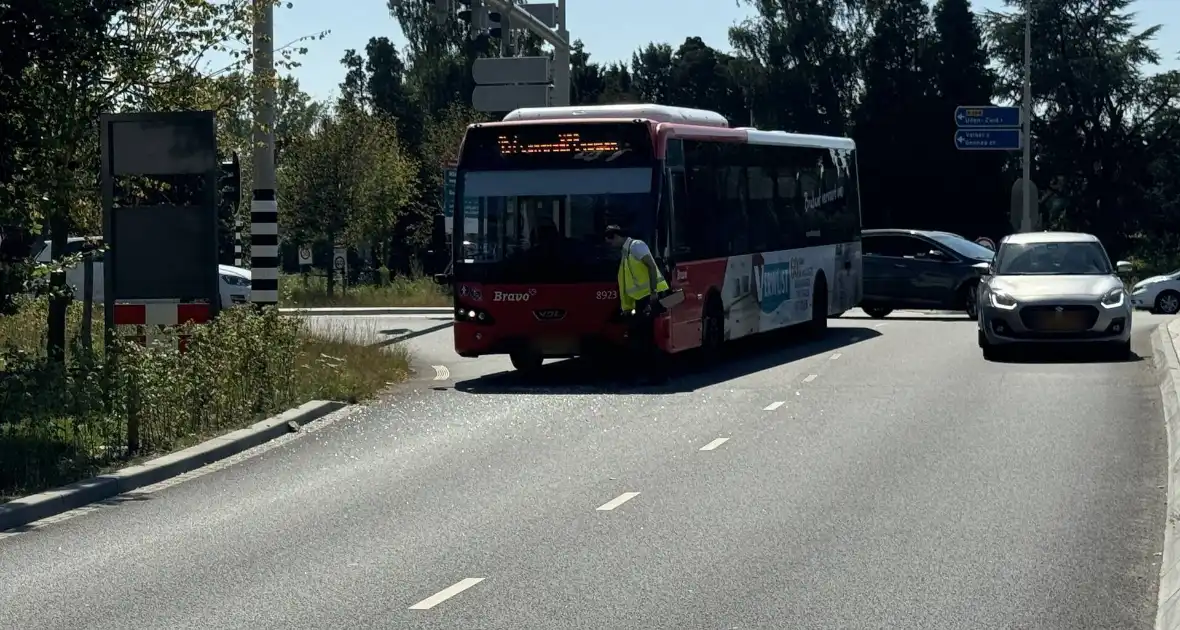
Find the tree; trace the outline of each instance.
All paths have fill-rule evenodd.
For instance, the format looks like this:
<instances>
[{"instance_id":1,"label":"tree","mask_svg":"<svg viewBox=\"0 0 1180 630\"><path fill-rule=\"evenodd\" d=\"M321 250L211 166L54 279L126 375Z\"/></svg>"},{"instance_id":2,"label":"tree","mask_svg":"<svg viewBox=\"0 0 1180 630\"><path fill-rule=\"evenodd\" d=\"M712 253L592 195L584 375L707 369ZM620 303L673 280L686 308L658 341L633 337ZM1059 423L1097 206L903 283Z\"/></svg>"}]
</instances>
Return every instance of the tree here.
<instances>
[{"instance_id":1,"label":"tree","mask_svg":"<svg viewBox=\"0 0 1180 630\"><path fill-rule=\"evenodd\" d=\"M417 193L417 163L399 145L395 124L388 118L353 107L344 106L333 116L324 116L313 134L296 141L289 151L290 159L280 174L282 220L292 238L300 242L316 240L358 246L384 243Z\"/></svg>"},{"instance_id":2,"label":"tree","mask_svg":"<svg viewBox=\"0 0 1180 630\"><path fill-rule=\"evenodd\" d=\"M739 56L746 61L745 80L752 90L748 97L758 126L807 133L842 135L846 133L856 79L856 69L849 38L836 24L843 5L835 0L744 0L755 8L755 16L730 29L730 41Z\"/></svg>"},{"instance_id":3,"label":"tree","mask_svg":"<svg viewBox=\"0 0 1180 630\"><path fill-rule=\"evenodd\" d=\"M936 143L931 168L938 170L939 175L933 185L940 199L953 201L949 206L956 208L941 224L946 230L999 237L1009 229L1009 191L1012 179L1004 170L1010 158L1003 153L958 151L950 141L956 127L951 114L958 105L991 105L995 95L995 75L988 66L989 60L979 21L971 10L969 0L939 0L933 10L934 37L932 45L935 67L938 111L929 123Z\"/></svg>"},{"instance_id":4,"label":"tree","mask_svg":"<svg viewBox=\"0 0 1180 630\"><path fill-rule=\"evenodd\" d=\"M1034 181L1051 198L1049 224L1094 232L1116 256L1132 246L1129 238L1141 221L1146 198L1140 182L1147 178L1152 156L1143 149L1153 142L1147 132L1180 98L1176 84L1165 77L1153 80L1144 75L1143 65L1159 63L1159 55L1150 44L1160 28L1154 25L1136 33L1130 0L1040 0L1032 6L1032 61ZM1014 101L1019 99L1022 82L1024 15L1022 11L988 12L987 19L1000 71L999 90ZM1014 0L1008 0L1008 6L1019 6Z\"/></svg>"},{"instance_id":5,"label":"tree","mask_svg":"<svg viewBox=\"0 0 1180 630\"><path fill-rule=\"evenodd\" d=\"M869 226L937 227L938 215L949 207L928 189L929 168L928 156L937 151L938 144L929 132L930 121L937 116L930 21L924 0L890 0L881 5L873 23L872 32L862 59L864 92L856 114L854 137L860 145L860 178L862 195L877 202L866 206L863 219Z\"/></svg>"}]
</instances>

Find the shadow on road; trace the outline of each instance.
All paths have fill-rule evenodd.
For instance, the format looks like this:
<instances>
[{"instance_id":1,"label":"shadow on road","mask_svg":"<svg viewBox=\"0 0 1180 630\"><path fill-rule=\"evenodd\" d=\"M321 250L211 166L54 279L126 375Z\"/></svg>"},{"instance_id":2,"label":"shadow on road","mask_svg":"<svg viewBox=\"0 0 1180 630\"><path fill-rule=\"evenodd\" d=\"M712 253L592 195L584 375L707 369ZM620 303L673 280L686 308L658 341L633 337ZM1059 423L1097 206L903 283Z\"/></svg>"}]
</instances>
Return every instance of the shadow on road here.
<instances>
[{"instance_id":1,"label":"shadow on road","mask_svg":"<svg viewBox=\"0 0 1180 630\"><path fill-rule=\"evenodd\" d=\"M1132 352L1130 357L1114 357L1109 349L1092 344L1045 344L1041 345L1023 344L1017 347L1005 348L992 361L999 363L1034 364L1091 363L1134 363L1144 361L1144 357Z\"/></svg>"},{"instance_id":2,"label":"shadow on road","mask_svg":"<svg viewBox=\"0 0 1180 630\"><path fill-rule=\"evenodd\" d=\"M423 329L415 331L405 328L392 329L379 331L381 335L389 336L390 338L371 344L374 347L383 347L388 346L432 333L453 326L454 322L453 319L448 319L442 323Z\"/></svg>"},{"instance_id":3,"label":"shadow on road","mask_svg":"<svg viewBox=\"0 0 1180 630\"><path fill-rule=\"evenodd\" d=\"M840 319L861 321L868 320L886 322L893 320L896 321L924 321L947 322L969 322L974 321L963 314L944 314L943 313L928 315L905 315L891 314L884 318L872 318L866 315L853 315L845 314Z\"/></svg>"},{"instance_id":4,"label":"shadow on road","mask_svg":"<svg viewBox=\"0 0 1180 630\"><path fill-rule=\"evenodd\" d=\"M548 364L535 374L529 375L510 371L487 375L455 383L455 390L469 393L488 394L524 393L557 395L598 393L661 394L693 391L877 337L880 333L869 328L853 327L830 328L822 339L808 339L805 333L790 330L767 333L727 344L720 357L708 363L702 353L690 352L671 357L671 379L667 384L650 386L629 384L613 365L584 358L572 359Z\"/></svg>"}]
</instances>

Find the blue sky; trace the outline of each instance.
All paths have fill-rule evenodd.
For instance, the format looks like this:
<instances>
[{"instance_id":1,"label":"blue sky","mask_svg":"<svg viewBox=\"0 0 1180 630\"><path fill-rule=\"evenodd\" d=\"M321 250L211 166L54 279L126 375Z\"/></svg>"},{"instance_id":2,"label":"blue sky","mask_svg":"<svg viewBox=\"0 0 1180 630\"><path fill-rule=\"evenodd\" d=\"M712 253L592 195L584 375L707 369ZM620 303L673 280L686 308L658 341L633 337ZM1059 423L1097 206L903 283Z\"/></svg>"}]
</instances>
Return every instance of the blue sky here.
<instances>
[{"instance_id":1,"label":"blue sky","mask_svg":"<svg viewBox=\"0 0 1180 630\"><path fill-rule=\"evenodd\" d=\"M593 61L627 60L635 49L651 41L678 44L691 35L700 36L709 45L728 51L727 28L748 15L747 8L737 6L736 0L569 0L568 17L572 38L584 40ZM320 99L333 96L344 74L339 61L346 48L362 49L370 37L387 36L400 46L405 43L397 23L389 16L385 0L294 0L293 9L276 9L276 42L282 43L326 30L330 32L325 39L309 43L309 53L299 58L303 65L294 72L307 92ZM1180 68L1180 13L1175 11L1180 0L1138 0L1134 6L1140 25L1162 24L1163 29L1156 43L1163 57L1163 68ZM1002 0L972 0L976 11L1002 9Z\"/></svg>"}]
</instances>

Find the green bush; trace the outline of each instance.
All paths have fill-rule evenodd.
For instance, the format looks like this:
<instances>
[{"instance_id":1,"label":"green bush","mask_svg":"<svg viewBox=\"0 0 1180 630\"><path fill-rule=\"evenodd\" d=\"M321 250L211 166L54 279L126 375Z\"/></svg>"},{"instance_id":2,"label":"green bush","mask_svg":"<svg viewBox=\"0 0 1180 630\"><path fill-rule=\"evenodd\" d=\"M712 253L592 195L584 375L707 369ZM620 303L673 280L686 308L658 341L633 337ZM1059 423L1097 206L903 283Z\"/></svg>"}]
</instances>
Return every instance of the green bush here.
<instances>
[{"instance_id":1,"label":"green bush","mask_svg":"<svg viewBox=\"0 0 1180 630\"><path fill-rule=\"evenodd\" d=\"M309 335L301 319L279 316L273 309L259 315L250 309L230 309L209 325L183 327L171 333L190 335L184 353L167 346L143 347L133 342L117 341L118 359L108 364L98 349L86 350L75 336L65 366L47 361L44 352L45 303L29 302L17 315L0 318L0 497L18 495L77 480L132 458L171 451L238 428L313 399L330 399L354 402L371 396L408 373L408 358L400 348L375 348ZM71 330L78 330L76 307L70 309ZM101 347L101 323L93 334L97 347ZM134 453L127 446L134 441L140 446Z\"/></svg>"},{"instance_id":2,"label":"green bush","mask_svg":"<svg viewBox=\"0 0 1180 630\"><path fill-rule=\"evenodd\" d=\"M432 278L420 275L410 276L391 276L387 270L379 270L377 284L361 284L343 287L337 282L333 296L328 296L326 278L321 275L284 275L281 280L281 307L444 307L452 305L452 300L446 289L434 283Z\"/></svg>"}]
</instances>

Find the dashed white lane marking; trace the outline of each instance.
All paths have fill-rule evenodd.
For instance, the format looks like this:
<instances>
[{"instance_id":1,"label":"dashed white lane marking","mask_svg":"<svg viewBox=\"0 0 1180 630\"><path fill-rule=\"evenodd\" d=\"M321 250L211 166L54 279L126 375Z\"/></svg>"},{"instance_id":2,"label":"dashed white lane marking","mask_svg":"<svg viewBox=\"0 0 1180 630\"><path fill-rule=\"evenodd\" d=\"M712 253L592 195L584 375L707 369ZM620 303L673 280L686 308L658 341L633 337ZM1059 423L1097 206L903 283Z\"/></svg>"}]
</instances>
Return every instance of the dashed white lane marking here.
<instances>
[{"instance_id":1,"label":"dashed white lane marking","mask_svg":"<svg viewBox=\"0 0 1180 630\"><path fill-rule=\"evenodd\" d=\"M871 328L878 329L886 325L886 323L880 323L872 325L874 326Z\"/></svg>"},{"instance_id":2,"label":"dashed white lane marking","mask_svg":"<svg viewBox=\"0 0 1180 630\"><path fill-rule=\"evenodd\" d=\"M483 581L486 578L465 578L459 582L411 606L409 610L428 610Z\"/></svg>"},{"instance_id":3,"label":"dashed white lane marking","mask_svg":"<svg viewBox=\"0 0 1180 630\"><path fill-rule=\"evenodd\" d=\"M436 365L432 366L435 371L434 381L444 381L450 379L451 374L448 368L444 365Z\"/></svg>"},{"instance_id":4,"label":"dashed white lane marking","mask_svg":"<svg viewBox=\"0 0 1180 630\"><path fill-rule=\"evenodd\" d=\"M810 374L804 378L803 381L804 383L808 383L813 381L819 376L816 374Z\"/></svg>"},{"instance_id":5,"label":"dashed white lane marking","mask_svg":"<svg viewBox=\"0 0 1180 630\"><path fill-rule=\"evenodd\" d=\"M0 541L17 536L103 509L127 502L134 502L136 498L155 493L227 468L271 450L281 447L293 441L317 432L340 421L351 417L361 409L355 405L351 405L302 426L298 432L289 433L227 458L209 464L203 467L151 485L142 487L114 497L40 520L26 525L18 529L0 532Z\"/></svg>"},{"instance_id":6,"label":"dashed white lane marking","mask_svg":"<svg viewBox=\"0 0 1180 630\"><path fill-rule=\"evenodd\" d=\"M829 359L833 361L838 359L841 357L841 353L834 353Z\"/></svg>"},{"instance_id":7,"label":"dashed white lane marking","mask_svg":"<svg viewBox=\"0 0 1180 630\"><path fill-rule=\"evenodd\" d=\"M626 492L597 508L595 509L598 511L611 511L622 505L640 494L639 492Z\"/></svg>"},{"instance_id":8,"label":"dashed white lane marking","mask_svg":"<svg viewBox=\"0 0 1180 630\"><path fill-rule=\"evenodd\" d=\"M712 441L699 449L701 451L709 451L714 450L729 440L729 438L723 438L718 438Z\"/></svg>"},{"instance_id":9,"label":"dashed white lane marking","mask_svg":"<svg viewBox=\"0 0 1180 630\"><path fill-rule=\"evenodd\" d=\"M784 401L776 401L764 407L764 411L771 411L775 410L785 404Z\"/></svg>"}]
</instances>

